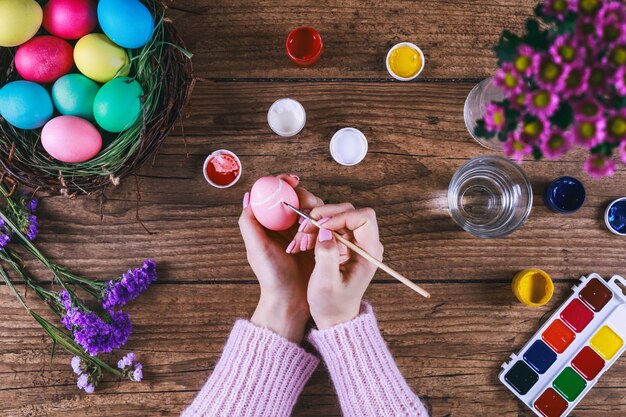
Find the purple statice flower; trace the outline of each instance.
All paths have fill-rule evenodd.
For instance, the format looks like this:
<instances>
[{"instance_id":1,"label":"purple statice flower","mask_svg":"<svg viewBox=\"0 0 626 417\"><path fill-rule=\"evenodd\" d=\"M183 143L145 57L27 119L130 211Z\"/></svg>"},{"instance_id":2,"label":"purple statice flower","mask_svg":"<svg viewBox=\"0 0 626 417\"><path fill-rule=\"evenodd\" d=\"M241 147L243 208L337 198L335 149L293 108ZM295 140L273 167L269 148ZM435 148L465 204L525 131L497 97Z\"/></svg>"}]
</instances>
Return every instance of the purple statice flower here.
<instances>
[{"instance_id":1,"label":"purple statice flower","mask_svg":"<svg viewBox=\"0 0 626 417\"><path fill-rule=\"evenodd\" d=\"M10 232L7 227L6 223L4 219L0 218L0 250L2 250L9 244L11 240L11 236Z\"/></svg>"},{"instance_id":2,"label":"purple statice flower","mask_svg":"<svg viewBox=\"0 0 626 417\"><path fill-rule=\"evenodd\" d=\"M543 13L548 16L554 17L560 21L563 21L568 12L576 11L576 0L545 0L542 9Z\"/></svg>"},{"instance_id":3,"label":"purple statice flower","mask_svg":"<svg viewBox=\"0 0 626 417\"><path fill-rule=\"evenodd\" d=\"M599 178L613 175L616 169L616 162L605 155L601 154L593 154L584 163L583 167L590 177L595 178Z\"/></svg>"},{"instance_id":4,"label":"purple statice flower","mask_svg":"<svg viewBox=\"0 0 626 417\"><path fill-rule=\"evenodd\" d=\"M141 267L127 272L118 280L113 280L106 283L101 299L102 305L105 310L111 311L116 307L122 307L128 302L136 298L148 288L150 284L157 279L156 264L152 259L147 259Z\"/></svg>"},{"instance_id":5,"label":"purple statice flower","mask_svg":"<svg viewBox=\"0 0 626 417\"><path fill-rule=\"evenodd\" d=\"M538 53L533 58L533 72L535 75L535 80L540 87L557 93L561 92L565 86L565 80L568 74L570 66L557 63L550 54Z\"/></svg>"},{"instance_id":6,"label":"purple statice flower","mask_svg":"<svg viewBox=\"0 0 626 417\"><path fill-rule=\"evenodd\" d=\"M626 7L620 2L607 2L598 12L596 19L596 36L608 45L620 40L624 40L626 33Z\"/></svg>"},{"instance_id":7,"label":"purple statice flower","mask_svg":"<svg viewBox=\"0 0 626 417\"><path fill-rule=\"evenodd\" d=\"M618 93L622 96L626 96L626 67L622 65L615 74L613 84Z\"/></svg>"},{"instance_id":8,"label":"purple statice flower","mask_svg":"<svg viewBox=\"0 0 626 417\"><path fill-rule=\"evenodd\" d=\"M36 237L38 233L38 224L37 217L34 215L30 215L28 218L28 227L26 232L26 236L28 240L33 241Z\"/></svg>"},{"instance_id":9,"label":"purple statice flower","mask_svg":"<svg viewBox=\"0 0 626 417\"><path fill-rule=\"evenodd\" d=\"M606 126L607 140L612 143L618 144L626 140L626 108L618 111L611 111L608 116Z\"/></svg>"},{"instance_id":10,"label":"purple statice flower","mask_svg":"<svg viewBox=\"0 0 626 417\"><path fill-rule=\"evenodd\" d=\"M556 128L552 128L549 132L545 141L541 144L540 148L545 157L550 160L556 160L571 149L573 140L570 131L562 131Z\"/></svg>"},{"instance_id":11,"label":"purple statice flower","mask_svg":"<svg viewBox=\"0 0 626 417\"><path fill-rule=\"evenodd\" d=\"M622 163L626 164L626 141L622 141L620 144L619 149L618 147L620 159Z\"/></svg>"},{"instance_id":12,"label":"purple statice flower","mask_svg":"<svg viewBox=\"0 0 626 417\"><path fill-rule=\"evenodd\" d=\"M551 116L557 110L559 103L559 99L556 94L548 90L534 90L527 95L527 108L529 113L536 116L541 116L547 118Z\"/></svg>"},{"instance_id":13,"label":"purple statice flower","mask_svg":"<svg viewBox=\"0 0 626 417\"><path fill-rule=\"evenodd\" d=\"M34 197L28 201L28 202L26 206L28 211L31 213L35 213L36 210L39 202L38 198Z\"/></svg>"},{"instance_id":14,"label":"purple statice flower","mask_svg":"<svg viewBox=\"0 0 626 417\"><path fill-rule=\"evenodd\" d=\"M549 50L551 56L556 64L572 64L576 62L583 62L585 58L586 52L585 48L579 44L576 38L571 35L561 35L555 39Z\"/></svg>"},{"instance_id":15,"label":"purple statice flower","mask_svg":"<svg viewBox=\"0 0 626 417\"><path fill-rule=\"evenodd\" d=\"M484 118L486 127L488 131L493 132L500 132L504 127L506 122L505 111L502 105L495 103L491 103L486 106Z\"/></svg>"},{"instance_id":16,"label":"purple statice flower","mask_svg":"<svg viewBox=\"0 0 626 417\"><path fill-rule=\"evenodd\" d=\"M126 355L119 360L117 365L130 380L135 382L139 382L143 379L143 375L142 371L143 367L142 364L137 361L135 354L131 352Z\"/></svg>"},{"instance_id":17,"label":"purple statice flower","mask_svg":"<svg viewBox=\"0 0 626 417\"><path fill-rule=\"evenodd\" d=\"M71 366L75 374L80 375L83 373L84 368L82 358L79 356L74 356L71 360Z\"/></svg>"},{"instance_id":18,"label":"purple statice flower","mask_svg":"<svg viewBox=\"0 0 626 417\"><path fill-rule=\"evenodd\" d=\"M508 95L513 95L520 94L524 87L524 83L523 76L516 71L514 65L508 62L503 64L496 74L494 78L494 83L498 86Z\"/></svg>"},{"instance_id":19,"label":"purple statice flower","mask_svg":"<svg viewBox=\"0 0 626 417\"><path fill-rule=\"evenodd\" d=\"M84 390L85 392L90 394L94 392L95 388L95 386L90 375L86 373L82 373L84 374L79 375L77 379L77 387L80 389Z\"/></svg>"},{"instance_id":20,"label":"purple statice flower","mask_svg":"<svg viewBox=\"0 0 626 417\"><path fill-rule=\"evenodd\" d=\"M549 124L548 120L542 117L530 116L527 114L523 114L520 118L521 129L519 133L521 141L530 145L540 145L545 139L549 130Z\"/></svg>"},{"instance_id":21,"label":"purple statice flower","mask_svg":"<svg viewBox=\"0 0 626 417\"><path fill-rule=\"evenodd\" d=\"M524 142L522 139L519 130L509 135L507 139L503 144L503 150L506 156L518 162L522 161L524 157L532 152L532 146Z\"/></svg>"},{"instance_id":22,"label":"purple statice flower","mask_svg":"<svg viewBox=\"0 0 626 417\"><path fill-rule=\"evenodd\" d=\"M591 149L603 142L606 136L606 119L602 118L591 119L579 118L574 123L572 127L574 139L574 142L578 145Z\"/></svg>"},{"instance_id":23,"label":"purple statice flower","mask_svg":"<svg viewBox=\"0 0 626 417\"><path fill-rule=\"evenodd\" d=\"M527 77L531 75L533 67L532 65L535 52L531 46L523 44L518 47L518 54L513 64L515 69L521 74Z\"/></svg>"},{"instance_id":24,"label":"purple statice flower","mask_svg":"<svg viewBox=\"0 0 626 417\"><path fill-rule=\"evenodd\" d=\"M587 91L588 87L588 82L590 73L590 69L585 66L572 66L569 70L567 75L565 78L565 82L564 89L562 93L564 98L567 98L579 96L583 94Z\"/></svg>"}]
</instances>

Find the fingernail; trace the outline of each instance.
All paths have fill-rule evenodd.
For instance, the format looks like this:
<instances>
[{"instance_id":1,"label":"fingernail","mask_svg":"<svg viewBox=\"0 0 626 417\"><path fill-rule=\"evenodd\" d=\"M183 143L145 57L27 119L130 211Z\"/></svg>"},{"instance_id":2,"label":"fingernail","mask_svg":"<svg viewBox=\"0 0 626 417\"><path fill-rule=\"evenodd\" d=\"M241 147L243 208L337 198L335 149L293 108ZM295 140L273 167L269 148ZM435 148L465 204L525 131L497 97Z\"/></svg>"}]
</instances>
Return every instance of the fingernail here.
<instances>
[{"instance_id":1,"label":"fingernail","mask_svg":"<svg viewBox=\"0 0 626 417\"><path fill-rule=\"evenodd\" d=\"M289 176L298 181L300 180L299 176L295 174L289 174Z\"/></svg>"},{"instance_id":2,"label":"fingernail","mask_svg":"<svg viewBox=\"0 0 626 417\"><path fill-rule=\"evenodd\" d=\"M243 203L243 207L244 209L248 207L249 206L250 198L250 194L251 193L247 192L244 194Z\"/></svg>"},{"instance_id":3,"label":"fingernail","mask_svg":"<svg viewBox=\"0 0 626 417\"><path fill-rule=\"evenodd\" d=\"M301 224L298 230L299 232L303 232L306 227L308 223L308 220L305 219Z\"/></svg>"},{"instance_id":4,"label":"fingernail","mask_svg":"<svg viewBox=\"0 0 626 417\"><path fill-rule=\"evenodd\" d=\"M286 253L290 254L293 250L296 244L296 241L294 240L292 240L288 246L286 250Z\"/></svg>"},{"instance_id":5,"label":"fingernail","mask_svg":"<svg viewBox=\"0 0 626 417\"><path fill-rule=\"evenodd\" d=\"M300 249L302 252L306 251L308 246L309 237L308 235L304 235L301 241L300 245Z\"/></svg>"},{"instance_id":6,"label":"fingernail","mask_svg":"<svg viewBox=\"0 0 626 417\"><path fill-rule=\"evenodd\" d=\"M325 217L321 219L316 222L320 225L322 225L327 222L332 218L329 217Z\"/></svg>"},{"instance_id":7,"label":"fingernail","mask_svg":"<svg viewBox=\"0 0 626 417\"><path fill-rule=\"evenodd\" d=\"M321 242L327 241L331 240L333 236L331 231L323 228L321 228L318 235L318 240Z\"/></svg>"}]
</instances>

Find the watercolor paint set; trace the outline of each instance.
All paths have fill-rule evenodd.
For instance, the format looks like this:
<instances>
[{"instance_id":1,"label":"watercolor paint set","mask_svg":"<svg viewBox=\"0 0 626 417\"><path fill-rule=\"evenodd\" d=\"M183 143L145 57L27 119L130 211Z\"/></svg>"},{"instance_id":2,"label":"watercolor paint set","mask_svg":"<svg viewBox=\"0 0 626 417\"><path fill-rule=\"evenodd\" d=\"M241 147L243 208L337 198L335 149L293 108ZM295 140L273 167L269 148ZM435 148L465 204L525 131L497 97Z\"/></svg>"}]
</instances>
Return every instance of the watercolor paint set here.
<instances>
[{"instance_id":1,"label":"watercolor paint set","mask_svg":"<svg viewBox=\"0 0 626 417\"><path fill-rule=\"evenodd\" d=\"M581 282L573 287L573 293L565 303L550 317L542 327L518 353L511 355L511 360L502 364L503 370L499 376L502 383L539 416L548 417L560 417L567 416L626 349L626 296L621 288L626 288L626 279L616 275L607 282L596 273L581 278Z\"/></svg>"}]
</instances>

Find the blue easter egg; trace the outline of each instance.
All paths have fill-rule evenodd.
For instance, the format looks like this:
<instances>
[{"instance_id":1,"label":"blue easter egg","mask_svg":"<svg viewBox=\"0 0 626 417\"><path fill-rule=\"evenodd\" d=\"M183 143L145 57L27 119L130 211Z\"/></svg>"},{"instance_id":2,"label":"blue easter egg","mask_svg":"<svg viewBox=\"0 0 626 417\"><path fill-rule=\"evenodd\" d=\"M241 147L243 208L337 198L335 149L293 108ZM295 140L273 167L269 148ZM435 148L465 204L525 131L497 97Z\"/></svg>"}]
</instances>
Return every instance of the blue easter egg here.
<instances>
[{"instance_id":1,"label":"blue easter egg","mask_svg":"<svg viewBox=\"0 0 626 417\"><path fill-rule=\"evenodd\" d=\"M94 98L99 90L100 86L95 82L81 74L68 74L59 78L54 84L51 91L52 99L57 110L63 115L68 115L77 116L85 119L94 120L93 109Z\"/></svg>"},{"instance_id":2,"label":"blue easter egg","mask_svg":"<svg viewBox=\"0 0 626 417\"><path fill-rule=\"evenodd\" d=\"M28 81L16 81L6 84L0 91L0 114L7 122L16 127L22 129L33 129L41 127L51 118L53 111L53 107L51 98L48 92L40 85L36 83Z\"/></svg>"},{"instance_id":3,"label":"blue easter egg","mask_svg":"<svg viewBox=\"0 0 626 417\"><path fill-rule=\"evenodd\" d=\"M148 9L140 2L136 0L100 0L97 7L98 20L103 31L111 40L120 46L128 49L139 48L143 46L149 41L153 34L154 28L154 20Z\"/></svg>"}]
</instances>

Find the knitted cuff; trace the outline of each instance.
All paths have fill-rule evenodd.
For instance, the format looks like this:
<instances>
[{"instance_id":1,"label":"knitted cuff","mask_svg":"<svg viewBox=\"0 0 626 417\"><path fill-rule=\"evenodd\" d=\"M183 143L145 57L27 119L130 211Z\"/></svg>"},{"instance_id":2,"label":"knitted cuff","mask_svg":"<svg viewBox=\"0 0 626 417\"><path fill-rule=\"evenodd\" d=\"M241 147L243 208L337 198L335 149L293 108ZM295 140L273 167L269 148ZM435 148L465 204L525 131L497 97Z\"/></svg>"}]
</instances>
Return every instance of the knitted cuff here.
<instances>
[{"instance_id":1,"label":"knitted cuff","mask_svg":"<svg viewBox=\"0 0 626 417\"><path fill-rule=\"evenodd\" d=\"M221 357L212 374L190 407L182 413L182 417L203 416L234 416L267 417L289 416L304 386L319 363L319 359L296 344L266 329L258 327L246 320L238 320L235 324Z\"/></svg>"},{"instance_id":2,"label":"knitted cuff","mask_svg":"<svg viewBox=\"0 0 626 417\"><path fill-rule=\"evenodd\" d=\"M371 306L364 302L361 306L360 314L352 321L340 324L328 329L311 331L308 340L319 352L327 367L336 389L343 412L345 417L382 416L415 416L424 417L428 414L418 397L413 393L400 373L381 335Z\"/></svg>"}]
</instances>

